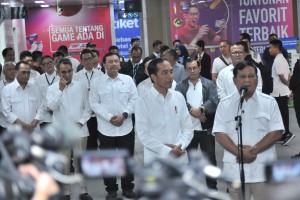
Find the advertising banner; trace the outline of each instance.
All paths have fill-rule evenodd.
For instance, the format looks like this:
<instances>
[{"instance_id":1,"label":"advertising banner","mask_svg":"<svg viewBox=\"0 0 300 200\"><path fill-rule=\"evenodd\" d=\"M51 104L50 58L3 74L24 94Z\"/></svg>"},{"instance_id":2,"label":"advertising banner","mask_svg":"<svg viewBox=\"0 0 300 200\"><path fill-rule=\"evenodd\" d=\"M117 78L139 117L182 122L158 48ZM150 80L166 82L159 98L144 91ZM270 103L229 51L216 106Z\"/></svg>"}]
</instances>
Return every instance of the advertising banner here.
<instances>
[{"instance_id":1,"label":"advertising banner","mask_svg":"<svg viewBox=\"0 0 300 200\"><path fill-rule=\"evenodd\" d=\"M109 6L83 5L82 6L64 7L59 10L56 8L30 8L28 12L28 19L26 20L27 48L31 51L38 50L42 51L44 55L52 55L53 52L57 51L57 48L61 45L67 46L71 55L78 58L81 51L85 48L87 43L91 42L96 45L96 49L100 52L100 58L108 51L108 48L111 44L111 23Z\"/></svg>"},{"instance_id":2,"label":"advertising banner","mask_svg":"<svg viewBox=\"0 0 300 200\"><path fill-rule=\"evenodd\" d=\"M243 32L249 33L252 39L252 45L257 52L262 53L268 43L268 35L275 32L281 38L293 37L294 31L293 23L292 0L206 0L202 1L186 0L170 0L170 18L172 39L180 39L189 48L194 48L195 42L199 39L204 40L210 53L214 54L216 45L218 45L221 40L226 39L233 42L239 41L239 34Z\"/></svg>"}]
</instances>

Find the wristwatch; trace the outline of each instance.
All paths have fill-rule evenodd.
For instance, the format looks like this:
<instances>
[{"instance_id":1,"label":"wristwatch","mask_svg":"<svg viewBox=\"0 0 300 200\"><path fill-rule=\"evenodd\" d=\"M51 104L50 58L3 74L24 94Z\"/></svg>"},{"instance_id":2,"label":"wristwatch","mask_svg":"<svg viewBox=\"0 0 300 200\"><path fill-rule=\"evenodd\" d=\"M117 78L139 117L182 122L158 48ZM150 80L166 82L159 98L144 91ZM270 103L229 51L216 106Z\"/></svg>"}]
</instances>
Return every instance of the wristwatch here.
<instances>
[{"instance_id":1,"label":"wristwatch","mask_svg":"<svg viewBox=\"0 0 300 200\"><path fill-rule=\"evenodd\" d=\"M127 112L123 112L122 114L125 119L129 118L128 117L128 113Z\"/></svg>"}]
</instances>

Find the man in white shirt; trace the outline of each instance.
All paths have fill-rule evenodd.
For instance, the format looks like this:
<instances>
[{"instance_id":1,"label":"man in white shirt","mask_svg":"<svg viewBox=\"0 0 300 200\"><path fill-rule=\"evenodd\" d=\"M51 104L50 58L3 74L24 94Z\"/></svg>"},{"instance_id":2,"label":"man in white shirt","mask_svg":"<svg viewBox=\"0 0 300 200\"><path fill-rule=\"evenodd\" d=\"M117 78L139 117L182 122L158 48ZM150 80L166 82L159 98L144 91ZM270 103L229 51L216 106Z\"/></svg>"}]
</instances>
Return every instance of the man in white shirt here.
<instances>
[{"instance_id":1,"label":"man in white shirt","mask_svg":"<svg viewBox=\"0 0 300 200\"><path fill-rule=\"evenodd\" d=\"M2 69L3 75L4 75L4 79L0 81L0 94L1 94L4 87L9 84L13 82L15 78L16 74L15 65L15 63L11 61L9 61L5 63ZM0 98L0 111L1 109L0 116L0 134L7 128L9 124L5 118L2 111L1 100Z\"/></svg>"},{"instance_id":2,"label":"man in white shirt","mask_svg":"<svg viewBox=\"0 0 300 200\"><path fill-rule=\"evenodd\" d=\"M199 61L193 58L188 58L185 65L186 71L188 78L177 84L176 91L178 91L184 96L186 101L187 107L191 116L192 121L193 125L193 138L191 142L187 148L188 153L193 150L198 150L199 144L203 154L205 154L211 163L216 166L215 145L215 137L211 133L214 120L214 115L217 107L218 101L218 97L216 88L212 81L200 76L201 67ZM217 190L217 181L214 179L206 178L207 186L211 189Z\"/></svg>"},{"instance_id":3,"label":"man in white shirt","mask_svg":"<svg viewBox=\"0 0 300 200\"><path fill-rule=\"evenodd\" d=\"M184 97L178 91L170 90L173 81L172 68L170 63L160 58L150 61L148 68L149 74L153 82L153 85L148 93L139 97L135 106L136 131L144 147L144 163L147 164L151 163L156 157L163 157L169 154L171 154L177 157L177 161L187 165L188 159L185 149L190 143L193 137L193 128L191 118L188 111Z\"/></svg>"},{"instance_id":4,"label":"man in white shirt","mask_svg":"<svg viewBox=\"0 0 300 200\"><path fill-rule=\"evenodd\" d=\"M221 51L221 56L218 57L214 59L212 67L212 80L214 84L216 84L216 80L219 72L223 69L231 64L232 62L230 55L230 45L231 45L229 41L227 40L223 40L219 45L220 53Z\"/></svg>"},{"instance_id":5,"label":"man in white shirt","mask_svg":"<svg viewBox=\"0 0 300 200\"><path fill-rule=\"evenodd\" d=\"M20 125L23 129L29 133L31 133L35 128L39 128L39 123L43 118L44 113L41 94L37 86L29 82L30 72L31 74L29 63L21 61L16 64L15 68L17 72L16 75L16 79L12 83L7 85L3 90L1 95L2 107L3 113L5 117L9 124L16 124Z\"/></svg>"},{"instance_id":6,"label":"man in white shirt","mask_svg":"<svg viewBox=\"0 0 300 200\"><path fill-rule=\"evenodd\" d=\"M287 61L284 57L282 53L282 42L277 39L275 40L270 41L270 46L269 50L271 55L275 56L275 57L272 68L273 86L273 91L270 95L274 97L276 100L278 104L284 124L285 132L282 137L280 141L283 145L287 145L295 136L294 134L290 132L289 127L289 114L288 101L290 93L291 93L289 87L290 74L289 65Z\"/></svg>"},{"instance_id":7,"label":"man in white shirt","mask_svg":"<svg viewBox=\"0 0 300 200\"><path fill-rule=\"evenodd\" d=\"M78 143L74 144L73 149L68 149L63 151L64 155L70 160L71 154L73 150L73 155L79 152L87 150L86 149L87 136L89 135L86 123L91 115L91 111L88 102L88 96L86 88L79 82L72 79L73 75L72 63L69 59L63 58L59 63L57 69L58 74L60 77L60 81L55 83L48 87L47 94L47 106L53 113L53 123L60 123L64 120L76 124L81 130L81 137ZM86 181L84 180L80 183L81 189L79 198L86 200L92 200L92 198L87 192L87 188ZM66 198L70 199L71 186L68 183L64 188L64 194ZM79 167L77 159L73 159L75 173L79 173ZM68 162L65 167L65 173L68 174L70 173L70 162Z\"/></svg>"},{"instance_id":8,"label":"man in white shirt","mask_svg":"<svg viewBox=\"0 0 300 200\"><path fill-rule=\"evenodd\" d=\"M45 114L44 115L43 123L40 124L41 128L51 123L52 121L52 111L47 108L47 99L46 101L47 91L48 87L52 85L54 83L58 82L60 78L56 75L56 71L55 71L53 58L49 56L43 56L41 59L41 64L43 67L45 71L45 73L37 77L36 82L39 88L43 98Z\"/></svg>"},{"instance_id":9,"label":"man in white shirt","mask_svg":"<svg viewBox=\"0 0 300 200\"><path fill-rule=\"evenodd\" d=\"M276 150L274 145L277 140L281 137L283 129L283 125L278 106L274 98L257 91L256 87L258 83L257 68L252 62L244 61L235 65L234 72L234 82L237 88L235 93L222 99L219 103L217 109L213 129L216 139L225 150L223 160L223 172L234 181L240 181L240 162L244 162L245 184L245 200L250 200L252 195L255 200L259 200L264 199L265 187L264 189L265 175L265 162L276 159ZM243 160L241 160L241 154L239 130L236 130L237 123L236 119L239 107L242 121L242 128ZM229 182L227 185L231 199L236 200L242 199L242 191L233 187ZM248 89L243 100L238 92L242 86ZM240 107L242 101L242 109Z\"/></svg>"},{"instance_id":10,"label":"man in white shirt","mask_svg":"<svg viewBox=\"0 0 300 200\"><path fill-rule=\"evenodd\" d=\"M118 55L110 52L106 54L103 59L103 65L107 72L99 78L94 80L91 85L89 96L89 100L91 108L97 117L98 126L98 130L100 133L100 150L109 149L117 150L118 149L126 149L132 157L134 153L134 142L135 138L133 129L132 116L137 95L137 90L135 84L130 76L118 73L120 69L120 61ZM132 199L136 197L134 191L133 193L134 186L133 182L134 178L133 174L129 173L121 178L122 195L128 198ZM113 199L117 198L118 185L116 183L116 177L104 178L104 183L108 193L106 197L108 199Z\"/></svg>"},{"instance_id":11,"label":"man in white shirt","mask_svg":"<svg viewBox=\"0 0 300 200\"><path fill-rule=\"evenodd\" d=\"M233 79L233 70L235 65L240 62L244 60L246 56L245 52L245 48L241 42L235 42L237 43L231 45L230 50L231 58L232 60L232 64L220 71L216 82L217 84L217 90L219 99L221 99L231 94L236 93L237 89L234 84ZM260 92L262 89L262 81L260 73L259 69L258 71L258 86L257 88Z\"/></svg>"},{"instance_id":12,"label":"man in white shirt","mask_svg":"<svg viewBox=\"0 0 300 200\"><path fill-rule=\"evenodd\" d=\"M94 67L94 59L92 51L89 49L85 49L81 51L80 57L81 61L84 68L76 73L74 76L74 80L75 80L79 82L83 85L85 86L86 92L87 93L89 92L91 84L92 81L96 79L100 78L101 75L103 75L102 71L95 68ZM87 121L87 126L89 131L89 135L87 139L87 149L98 149L98 140L99 134L97 128L97 119L95 115L91 115L93 116Z\"/></svg>"}]
</instances>

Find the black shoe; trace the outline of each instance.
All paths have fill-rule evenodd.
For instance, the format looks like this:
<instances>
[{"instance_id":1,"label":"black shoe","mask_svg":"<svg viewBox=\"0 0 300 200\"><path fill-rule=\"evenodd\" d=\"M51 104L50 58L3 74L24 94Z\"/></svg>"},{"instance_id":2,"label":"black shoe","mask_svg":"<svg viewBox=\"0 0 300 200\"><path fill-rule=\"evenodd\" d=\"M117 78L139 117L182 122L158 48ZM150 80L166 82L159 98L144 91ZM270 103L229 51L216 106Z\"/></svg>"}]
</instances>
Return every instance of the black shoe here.
<instances>
[{"instance_id":1,"label":"black shoe","mask_svg":"<svg viewBox=\"0 0 300 200\"><path fill-rule=\"evenodd\" d=\"M291 156L291 159L296 159L300 158L300 151L299 153L293 156Z\"/></svg>"},{"instance_id":2,"label":"black shoe","mask_svg":"<svg viewBox=\"0 0 300 200\"><path fill-rule=\"evenodd\" d=\"M70 200L70 195L64 195L64 199L66 200Z\"/></svg>"},{"instance_id":3,"label":"black shoe","mask_svg":"<svg viewBox=\"0 0 300 200\"><path fill-rule=\"evenodd\" d=\"M284 139L284 142L281 144L285 146L286 145L293 139L295 138L295 135L293 133L289 132L290 133L287 133Z\"/></svg>"},{"instance_id":4,"label":"black shoe","mask_svg":"<svg viewBox=\"0 0 300 200\"><path fill-rule=\"evenodd\" d=\"M87 193L82 193L84 194L80 194L79 197L80 200L93 200L93 198Z\"/></svg>"},{"instance_id":5,"label":"black shoe","mask_svg":"<svg viewBox=\"0 0 300 200\"><path fill-rule=\"evenodd\" d=\"M123 190L122 195L123 196L129 199L135 199L136 198L136 194L131 190Z\"/></svg>"},{"instance_id":6,"label":"black shoe","mask_svg":"<svg viewBox=\"0 0 300 200\"><path fill-rule=\"evenodd\" d=\"M107 197L106 195L106 200L117 200L118 199L117 196L117 192L113 191L114 192L108 192Z\"/></svg>"}]
</instances>

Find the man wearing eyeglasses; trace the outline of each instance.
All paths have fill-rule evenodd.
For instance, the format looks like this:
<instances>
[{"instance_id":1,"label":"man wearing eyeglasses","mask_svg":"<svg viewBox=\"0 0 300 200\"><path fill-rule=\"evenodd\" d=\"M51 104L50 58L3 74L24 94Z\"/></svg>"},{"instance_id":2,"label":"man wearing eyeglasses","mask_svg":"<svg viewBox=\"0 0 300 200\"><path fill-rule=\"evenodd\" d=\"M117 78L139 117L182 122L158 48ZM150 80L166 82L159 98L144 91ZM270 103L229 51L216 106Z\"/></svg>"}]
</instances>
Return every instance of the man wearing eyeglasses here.
<instances>
[{"instance_id":1,"label":"man wearing eyeglasses","mask_svg":"<svg viewBox=\"0 0 300 200\"><path fill-rule=\"evenodd\" d=\"M35 128L39 128L39 123L43 118L44 112L42 102L42 96L37 86L29 82L30 74L31 73L29 64L25 61L21 61L16 64L15 69L17 71L15 80L4 88L1 95L1 100L3 113L5 117L9 124L16 124L20 125L23 129L29 133L31 133Z\"/></svg>"},{"instance_id":2,"label":"man wearing eyeglasses","mask_svg":"<svg viewBox=\"0 0 300 200\"><path fill-rule=\"evenodd\" d=\"M221 70L217 78L216 85L217 83L217 88L218 96L220 100L225 97L236 92L238 90L237 89L234 84L233 79L233 70L235 65L240 62L245 60L247 44L243 42L236 42L230 46L230 54L232 62L233 63ZM257 88L260 92L262 89L262 84L261 75L259 69L258 70L258 84Z\"/></svg>"},{"instance_id":3,"label":"man wearing eyeglasses","mask_svg":"<svg viewBox=\"0 0 300 200\"><path fill-rule=\"evenodd\" d=\"M103 60L103 66L105 67L106 73L99 78L95 79L91 85L91 88L89 94L89 100L92 111L96 114L97 118L100 143L100 150L109 149L116 150L123 149L127 150L132 158L134 154L134 146L135 136L133 128L132 118L135 102L138 96L136 87L134 81L130 76L119 73L120 68L120 60L118 55L110 52L104 55ZM121 178L122 195L130 199L135 199L136 196L133 190L134 188L134 174L129 173ZM104 178L104 184L108 193L105 199L117 199L118 186L116 177L109 178Z\"/></svg>"},{"instance_id":4,"label":"man wearing eyeglasses","mask_svg":"<svg viewBox=\"0 0 300 200\"><path fill-rule=\"evenodd\" d=\"M55 71L53 58L50 56L43 56L41 59L41 65L46 73L42 74L37 78L36 83L38 86L42 95L44 103L45 114L44 115L43 123L41 123L41 126L42 128L48 124L52 122L52 112L48 107L47 109L46 100L47 90L49 86L50 86L58 81L59 81L59 77L56 75L56 71Z\"/></svg>"},{"instance_id":5,"label":"man wearing eyeglasses","mask_svg":"<svg viewBox=\"0 0 300 200\"><path fill-rule=\"evenodd\" d=\"M90 86L92 81L99 78L103 73L102 71L95 68L95 64L94 61L95 59L92 50L88 49L83 49L80 55L81 63L83 65L83 69L77 72L74 76L74 80L78 80L81 84L85 86L86 92L87 94L90 89ZM89 129L89 135L87 141L87 149L98 149L98 140L99 134L97 130L97 120L95 115L93 114L91 118L87 121L88 131Z\"/></svg>"},{"instance_id":6,"label":"man wearing eyeglasses","mask_svg":"<svg viewBox=\"0 0 300 200\"><path fill-rule=\"evenodd\" d=\"M176 85L176 90L182 93L185 98L188 109L192 119L194 134L193 138L191 142L187 148L188 153L192 150L197 150L199 145L200 145L201 150L209 159L212 164L216 165L215 148L215 138L211 134L213 124L214 114L216 110L218 102L217 90L215 86L212 81L204 77L200 76L201 68L200 61L189 57L186 61L186 72L189 77ZM217 181L207 178L206 180L207 186L211 189L217 189Z\"/></svg>"}]
</instances>

